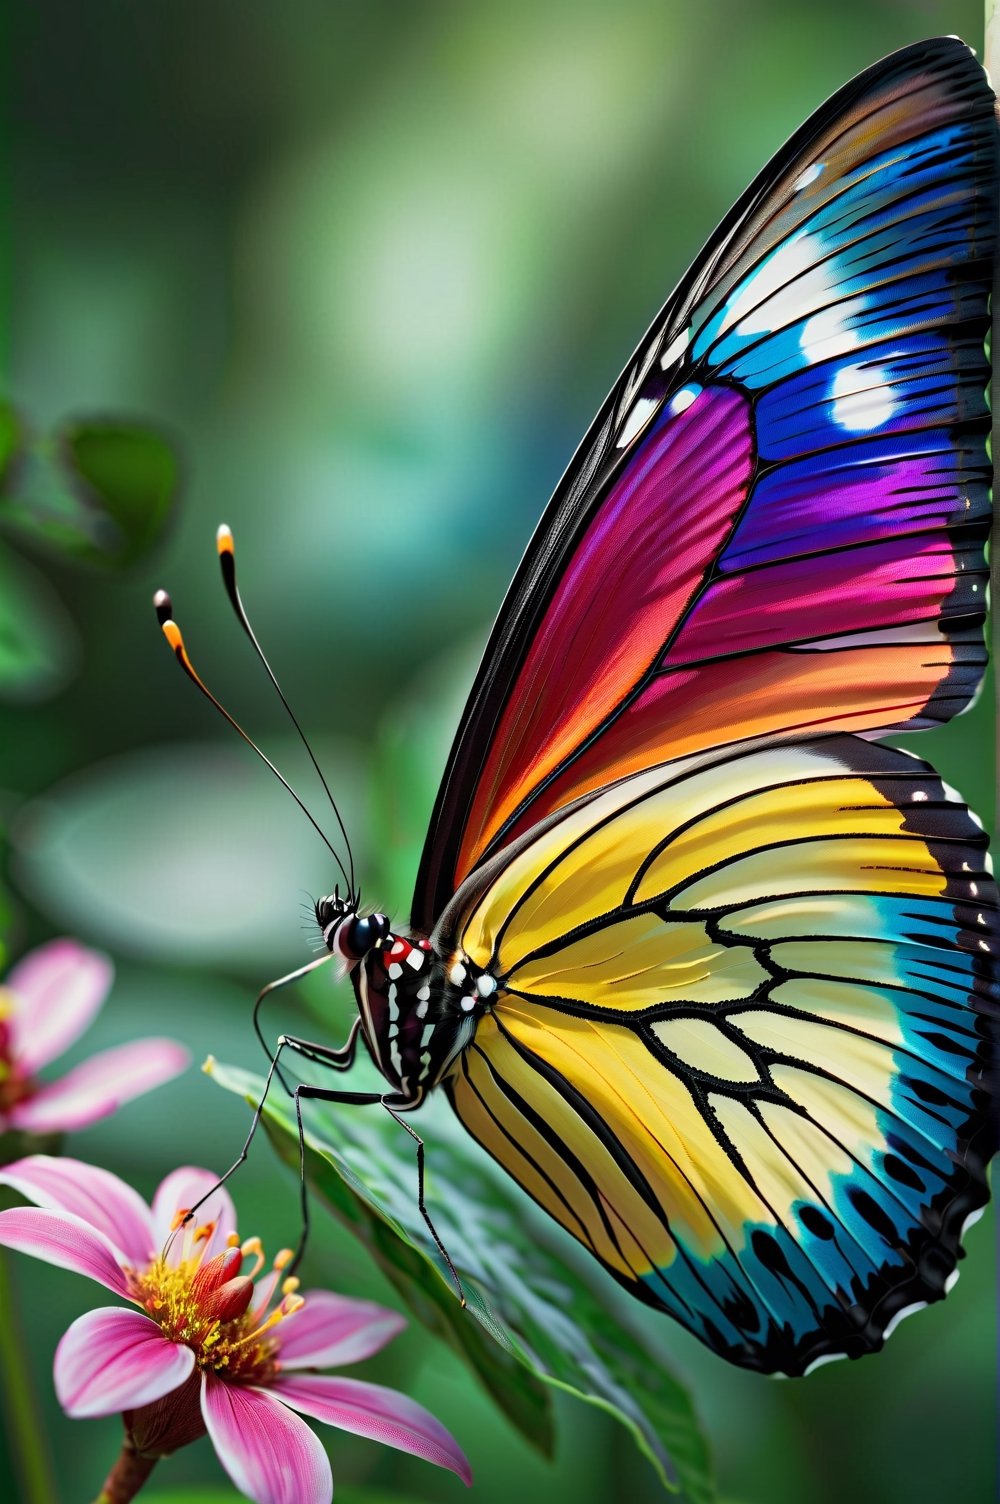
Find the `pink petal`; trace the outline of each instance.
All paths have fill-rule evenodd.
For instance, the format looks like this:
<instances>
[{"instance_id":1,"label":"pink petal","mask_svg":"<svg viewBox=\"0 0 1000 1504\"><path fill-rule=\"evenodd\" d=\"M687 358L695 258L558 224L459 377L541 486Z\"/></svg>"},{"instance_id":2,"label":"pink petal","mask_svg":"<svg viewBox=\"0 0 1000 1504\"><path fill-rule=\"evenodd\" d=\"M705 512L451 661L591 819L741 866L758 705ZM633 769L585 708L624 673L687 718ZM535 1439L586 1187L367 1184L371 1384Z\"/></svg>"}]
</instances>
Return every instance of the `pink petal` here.
<instances>
[{"instance_id":1,"label":"pink petal","mask_svg":"<svg viewBox=\"0 0 1000 1504\"><path fill-rule=\"evenodd\" d=\"M175 1077L188 1066L190 1055L178 1044L166 1038L150 1038L133 1042L101 1052L69 1072L60 1080L42 1086L30 1097L10 1110L9 1121L12 1127L34 1133L77 1131L113 1113L124 1103Z\"/></svg>"},{"instance_id":2,"label":"pink petal","mask_svg":"<svg viewBox=\"0 0 1000 1504\"><path fill-rule=\"evenodd\" d=\"M139 1269L149 1262L155 1251L151 1213L144 1201L132 1188L108 1171L71 1158L34 1155L0 1168L0 1184L6 1184L40 1206L54 1211L71 1213L102 1235L112 1244L121 1261Z\"/></svg>"},{"instance_id":3,"label":"pink petal","mask_svg":"<svg viewBox=\"0 0 1000 1504\"><path fill-rule=\"evenodd\" d=\"M332 1474L326 1452L316 1435L285 1406L261 1389L229 1385L212 1374L206 1374L202 1392L202 1411L206 1426L220 1460L238 1490L259 1504L330 1504L333 1494Z\"/></svg>"},{"instance_id":4,"label":"pink petal","mask_svg":"<svg viewBox=\"0 0 1000 1504\"><path fill-rule=\"evenodd\" d=\"M31 1074L59 1055L84 1033L101 1007L112 983L113 969L108 958L69 939L60 939L35 949L22 959L9 974L5 985L15 994L19 1004L10 1019L15 1055Z\"/></svg>"},{"instance_id":5,"label":"pink petal","mask_svg":"<svg viewBox=\"0 0 1000 1504\"><path fill-rule=\"evenodd\" d=\"M285 1402L305 1414L347 1431L368 1437L455 1471L468 1486L473 1478L467 1460L450 1433L423 1407L399 1392L382 1386L349 1378L296 1374L287 1376L283 1374L275 1381L274 1392Z\"/></svg>"},{"instance_id":6,"label":"pink petal","mask_svg":"<svg viewBox=\"0 0 1000 1504\"><path fill-rule=\"evenodd\" d=\"M128 1282L120 1264L118 1254L105 1237L79 1218L69 1213L26 1206L0 1212L0 1245L28 1253L44 1261L91 1278L122 1296L129 1297Z\"/></svg>"},{"instance_id":7,"label":"pink petal","mask_svg":"<svg viewBox=\"0 0 1000 1504\"><path fill-rule=\"evenodd\" d=\"M208 1170L192 1167L181 1167L164 1179L154 1196L152 1210L157 1247L161 1247L171 1235L178 1210L190 1210L209 1192L209 1199L198 1209L195 1220L198 1226L214 1221L215 1229L204 1254L206 1260L225 1249L229 1234L236 1230L236 1213L226 1188L218 1188L219 1176ZM183 1231L171 1244L169 1258L175 1264L183 1257L184 1237Z\"/></svg>"},{"instance_id":8,"label":"pink petal","mask_svg":"<svg viewBox=\"0 0 1000 1504\"><path fill-rule=\"evenodd\" d=\"M105 1416L157 1401L180 1386L191 1374L195 1361L193 1350L166 1338L156 1323L138 1311L100 1307L74 1321L56 1348L54 1379L57 1396L66 1413L75 1417Z\"/></svg>"},{"instance_id":9,"label":"pink petal","mask_svg":"<svg viewBox=\"0 0 1000 1504\"><path fill-rule=\"evenodd\" d=\"M280 1342L280 1362L283 1369L314 1368L341 1366L362 1360L380 1350L406 1326L404 1318L392 1311L370 1302L351 1299L324 1291L305 1292L305 1305L282 1321L275 1334Z\"/></svg>"}]
</instances>

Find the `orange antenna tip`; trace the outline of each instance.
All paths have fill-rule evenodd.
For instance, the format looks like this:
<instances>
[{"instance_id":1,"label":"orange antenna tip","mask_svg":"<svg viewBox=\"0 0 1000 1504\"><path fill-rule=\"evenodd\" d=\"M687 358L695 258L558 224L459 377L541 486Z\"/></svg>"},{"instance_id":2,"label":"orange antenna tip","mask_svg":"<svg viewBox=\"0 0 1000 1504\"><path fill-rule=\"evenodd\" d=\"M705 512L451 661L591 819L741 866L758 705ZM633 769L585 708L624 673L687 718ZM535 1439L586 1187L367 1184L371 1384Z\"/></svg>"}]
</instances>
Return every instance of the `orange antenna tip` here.
<instances>
[{"instance_id":1,"label":"orange antenna tip","mask_svg":"<svg viewBox=\"0 0 1000 1504\"><path fill-rule=\"evenodd\" d=\"M173 608L169 594L164 590L157 590L153 599L159 625L182 669L218 712L275 775L298 805L324 842L353 892L353 861L350 877L335 849L299 796L280 772L210 691L195 670L188 655L181 632L173 617ZM217 546L224 583L237 617L263 663L303 742L330 800L342 832L347 840L342 820L313 754L259 646L244 612L236 583L234 546L231 528L224 524L217 529Z\"/></svg>"}]
</instances>

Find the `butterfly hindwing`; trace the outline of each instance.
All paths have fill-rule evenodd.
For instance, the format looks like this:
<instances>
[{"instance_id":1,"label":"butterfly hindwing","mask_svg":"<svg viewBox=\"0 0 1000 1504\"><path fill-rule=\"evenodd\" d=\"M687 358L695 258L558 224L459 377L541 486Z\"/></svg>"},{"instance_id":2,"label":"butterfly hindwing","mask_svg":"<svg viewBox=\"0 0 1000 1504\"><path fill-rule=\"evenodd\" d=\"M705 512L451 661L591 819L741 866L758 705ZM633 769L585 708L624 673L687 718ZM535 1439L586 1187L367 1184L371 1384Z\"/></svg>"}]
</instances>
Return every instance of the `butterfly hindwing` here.
<instances>
[{"instance_id":1,"label":"butterfly hindwing","mask_svg":"<svg viewBox=\"0 0 1000 1504\"><path fill-rule=\"evenodd\" d=\"M967 703L981 676L989 486L986 336L997 211L996 141L992 93L974 56L956 39L939 39L898 52L845 87L793 137L737 205L659 316L602 409L543 518L501 611L450 758L427 841L414 901L414 924L428 930L468 872L548 815L612 781L670 758L745 739L912 727L946 719Z\"/></svg>"},{"instance_id":2,"label":"butterfly hindwing","mask_svg":"<svg viewBox=\"0 0 1000 1504\"><path fill-rule=\"evenodd\" d=\"M457 945L499 977L500 994L446 1087L464 1125L534 1197L639 1297L666 1310L722 1354L746 1366L798 1374L821 1358L876 1350L900 1312L946 1293L966 1220L987 1200L984 1165L996 1147L996 1122L988 1104L995 1076L1000 991L991 971L998 930L997 898L979 825L925 763L855 738L833 737L807 744L688 759L629 777L556 820L518 848L482 893L474 883L457 895L442 946Z\"/></svg>"}]
</instances>

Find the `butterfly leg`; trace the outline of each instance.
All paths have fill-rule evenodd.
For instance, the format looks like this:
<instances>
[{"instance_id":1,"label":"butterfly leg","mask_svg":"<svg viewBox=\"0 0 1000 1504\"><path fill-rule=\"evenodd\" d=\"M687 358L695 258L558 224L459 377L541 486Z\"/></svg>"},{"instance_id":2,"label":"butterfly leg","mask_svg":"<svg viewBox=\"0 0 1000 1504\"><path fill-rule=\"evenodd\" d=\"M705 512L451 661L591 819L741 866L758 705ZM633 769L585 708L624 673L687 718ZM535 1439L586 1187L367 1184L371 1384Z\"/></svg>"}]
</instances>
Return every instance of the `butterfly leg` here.
<instances>
[{"instance_id":1,"label":"butterfly leg","mask_svg":"<svg viewBox=\"0 0 1000 1504\"><path fill-rule=\"evenodd\" d=\"M259 1016L263 1002L271 994L302 979L320 966L332 959L332 955L328 954L308 963L288 974L267 984L258 994L253 1007L252 1016L253 1028L269 1061L273 1070L276 1056L263 1033ZM292 1090L279 1069L277 1069L278 1078L287 1094L292 1096ZM279 1041L277 1054L281 1053L281 1042Z\"/></svg>"},{"instance_id":2,"label":"butterfly leg","mask_svg":"<svg viewBox=\"0 0 1000 1504\"><path fill-rule=\"evenodd\" d=\"M337 1071L346 1071L352 1065L356 1055L357 1042L361 1025L360 1016L354 1021L347 1040L344 1045L334 1048L294 1036L282 1035L278 1042L277 1055L287 1048L313 1062ZM294 1096L293 1092L289 1090L287 1095Z\"/></svg>"},{"instance_id":3,"label":"butterfly leg","mask_svg":"<svg viewBox=\"0 0 1000 1504\"><path fill-rule=\"evenodd\" d=\"M300 1151L301 1202L303 1228L299 1244L289 1267L289 1273L294 1272L304 1253L309 1231L308 1191L305 1172L305 1144L301 1102L305 1099L350 1105L381 1105L397 1123L407 1131L416 1144L418 1183L418 1208L436 1246L445 1262L455 1284L463 1308L467 1303L459 1275L434 1225L426 1206L425 1195L424 1141L395 1109L417 1105L405 1099L393 1098L377 1093L339 1091L304 1085L297 1088L294 1094Z\"/></svg>"},{"instance_id":4,"label":"butterfly leg","mask_svg":"<svg viewBox=\"0 0 1000 1504\"><path fill-rule=\"evenodd\" d=\"M360 1024L357 1018L344 1045L337 1048L329 1047L293 1036L280 1036L273 1054L269 1056L269 1067L261 1097L257 1105L246 1139L238 1157L212 1188L189 1209L180 1226L188 1224L205 1201L219 1189L246 1160L261 1119L264 1107L275 1075L285 1084L278 1065L282 1052L289 1048L310 1060L331 1069L342 1071L349 1069L355 1058ZM297 1094L285 1085L288 1095L293 1097ZM281 981L271 986L281 986ZM300 1154L301 1150L301 1130L300 1126ZM283 980L295 980L291 977Z\"/></svg>"},{"instance_id":5,"label":"butterfly leg","mask_svg":"<svg viewBox=\"0 0 1000 1504\"><path fill-rule=\"evenodd\" d=\"M436 1245L446 1264L454 1282L463 1308L467 1304L460 1277L435 1227L425 1204L425 1172L424 1168L425 1154L424 1140L394 1108L386 1098L381 1098L381 1104L389 1114L411 1137L415 1141L418 1179L418 1207L422 1217L431 1234Z\"/></svg>"},{"instance_id":6,"label":"butterfly leg","mask_svg":"<svg viewBox=\"0 0 1000 1504\"><path fill-rule=\"evenodd\" d=\"M294 1255L288 1267L288 1275L294 1274L304 1254L310 1230L310 1216L308 1190L305 1168L305 1134L301 1104L302 1098L349 1105L371 1105L382 1101L381 1093L341 1091L300 1084L293 1093L297 1125L300 1168L300 1199L302 1230Z\"/></svg>"}]
</instances>

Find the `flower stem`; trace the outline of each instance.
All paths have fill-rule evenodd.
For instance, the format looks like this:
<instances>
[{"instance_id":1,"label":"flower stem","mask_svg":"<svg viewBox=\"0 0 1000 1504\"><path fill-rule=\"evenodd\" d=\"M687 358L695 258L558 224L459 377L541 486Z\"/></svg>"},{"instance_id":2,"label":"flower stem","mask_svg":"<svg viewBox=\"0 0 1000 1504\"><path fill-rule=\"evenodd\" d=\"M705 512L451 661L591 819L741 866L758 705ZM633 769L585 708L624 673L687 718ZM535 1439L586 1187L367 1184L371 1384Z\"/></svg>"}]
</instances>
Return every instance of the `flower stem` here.
<instances>
[{"instance_id":1,"label":"flower stem","mask_svg":"<svg viewBox=\"0 0 1000 1504\"><path fill-rule=\"evenodd\" d=\"M156 1456L145 1456L136 1452L126 1437L122 1445L121 1452L94 1504L129 1504L148 1479L158 1460Z\"/></svg>"},{"instance_id":2,"label":"flower stem","mask_svg":"<svg viewBox=\"0 0 1000 1504\"><path fill-rule=\"evenodd\" d=\"M23 1346L16 1320L16 1305L4 1252L0 1249L0 1378L5 1426L15 1469L19 1476L25 1504L50 1504L57 1494L48 1451L43 1438L36 1400L30 1380Z\"/></svg>"}]
</instances>

